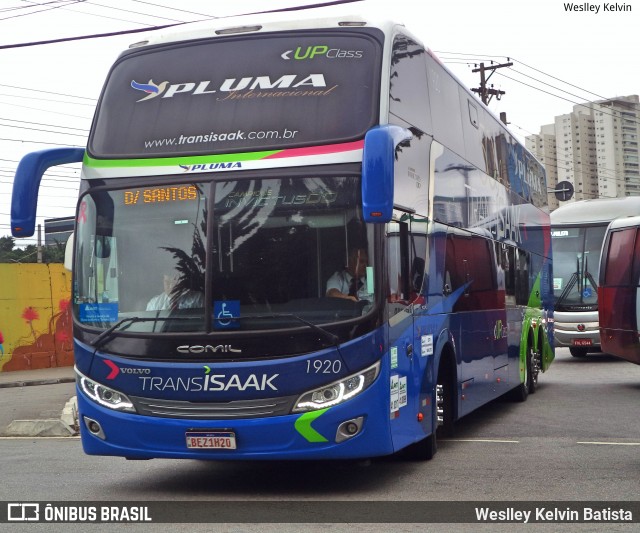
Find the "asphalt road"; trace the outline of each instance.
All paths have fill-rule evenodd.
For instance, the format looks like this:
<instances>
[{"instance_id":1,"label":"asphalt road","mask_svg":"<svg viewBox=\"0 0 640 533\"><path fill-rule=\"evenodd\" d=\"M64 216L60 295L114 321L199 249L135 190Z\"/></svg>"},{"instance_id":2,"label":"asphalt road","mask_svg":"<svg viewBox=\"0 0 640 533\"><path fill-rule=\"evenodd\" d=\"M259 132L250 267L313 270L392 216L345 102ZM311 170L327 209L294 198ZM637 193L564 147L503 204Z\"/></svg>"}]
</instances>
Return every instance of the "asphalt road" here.
<instances>
[{"instance_id":1,"label":"asphalt road","mask_svg":"<svg viewBox=\"0 0 640 533\"><path fill-rule=\"evenodd\" d=\"M118 458L84 456L78 439L24 439L0 438L2 473L0 501L138 501L179 500L205 502L265 500L291 505L316 502L315 509L332 500L366 501L528 501L539 502L639 500L640 490L640 425L637 420L640 403L640 367L600 353L579 360L570 356L567 349L559 349L553 367L539 378L539 390L524 403L497 401L467 416L457 423L455 438L440 442L437 456L430 462L408 462L393 457L366 462L263 462L216 462L161 460L134 462ZM3 406L1 424L7 419L7 413L36 414L62 407L73 391L73 384L63 384L0 390L0 400ZM369 523L362 531L513 531L514 524L484 526L459 524L445 525L385 524L375 528ZM638 524L564 524L537 524L529 527L542 531L637 531ZM208 529L215 531L298 531L294 525L245 526ZM199 524L168 528L172 531L204 531ZM330 531L347 531L346 524L335 524ZM309 531L327 531L316 524L304 529ZM95 531L111 531L107 526L92 525ZM46 404L33 404L36 397L49 399ZM358 522L357 515L349 521Z\"/></svg>"}]
</instances>

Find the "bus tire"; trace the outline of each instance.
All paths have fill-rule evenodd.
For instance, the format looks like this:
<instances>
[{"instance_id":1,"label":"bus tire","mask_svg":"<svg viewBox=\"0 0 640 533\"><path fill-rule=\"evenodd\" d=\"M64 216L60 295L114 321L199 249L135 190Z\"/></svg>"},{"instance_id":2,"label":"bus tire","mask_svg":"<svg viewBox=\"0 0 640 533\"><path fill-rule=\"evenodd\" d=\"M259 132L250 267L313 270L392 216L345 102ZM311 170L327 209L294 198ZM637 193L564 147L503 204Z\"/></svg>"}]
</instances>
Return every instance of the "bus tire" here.
<instances>
[{"instance_id":1,"label":"bus tire","mask_svg":"<svg viewBox=\"0 0 640 533\"><path fill-rule=\"evenodd\" d=\"M528 377L528 390L529 394L534 394L538 387L538 379L542 364L542 341L539 341L537 351L530 343L527 357L530 362Z\"/></svg>"},{"instance_id":2,"label":"bus tire","mask_svg":"<svg viewBox=\"0 0 640 533\"><path fill-rule=\"evenodd\" d=\"M435 404L436 414L433 431L429 436L409 446L403 450L403 457L412 460L431 460L437 451L437 438L453 437L454 411L454 405L453 398L455 378L456 374L452 356L449 352L444 352L439 366L435 392Z\"/></svg>"},{"instance_id":3,"label":"bus tire","mask_svg":"<svg viewBox=\"0 0 640 533\"><path fill-rule=\"evenodd\" d=\"M437 438L449 438L453 437L454 431L454 388L453 386L455 374L455 366L453 369L450 364L443 359L440 366L438 376L437 386L439 390L436 397L439 404L437 407L441 412L440 416L441 420L438 425L437 432Z\"/></svg>"},{"instance_id":4,"label":"bus tire","mask_svg":"<svg viewBox=\"0 0 640 533\"><path fill-rule=\"evenodd\" d=\"M524 368L525 372L524 380L514 389L510 392L510 398L514 401L519 402L523 402L527 400L530 391L531 375L531 367L532 349L531 340L529 340L527 344L526 357Z\"/></svg>"},{"instance_id":5,"label":"bus tire","mask_svg":"<svg viewBox=\"0 0 640 533\"><path fill-rule=\"evenodd\" d=\"M425 438L406 447L402 452L402 457L408 460L415 461L422 461L431 460L437 452L437 444L436 433L435 431Z\"/></svg>"}]
</instances>

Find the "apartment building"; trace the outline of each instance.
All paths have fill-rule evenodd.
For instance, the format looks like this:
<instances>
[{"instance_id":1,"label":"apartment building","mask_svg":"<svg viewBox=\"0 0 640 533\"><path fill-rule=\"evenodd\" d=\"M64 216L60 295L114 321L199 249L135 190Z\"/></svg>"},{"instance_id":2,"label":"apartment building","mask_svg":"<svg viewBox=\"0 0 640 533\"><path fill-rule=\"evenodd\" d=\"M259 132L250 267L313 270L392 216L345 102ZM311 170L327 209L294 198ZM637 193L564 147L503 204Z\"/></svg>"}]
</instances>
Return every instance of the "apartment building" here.
<instances>
[{"instance_id":1,"label":"apartment building","mask_svg":"<svg viewBox=\"0 0 640 533\"><path fill-rule=\"evenodd\" d=\"M640 133L640 101L638 94L576 105L571 113L555 117L554 123L542 126L539 134L525 137L525 144L546 167L548 188L555 188L558 182L568 181L574 185L574 196L570 201L597 198L633 196L640 195L640 166L638 141ZM549 200L551 211L561 204L550 192Z\"/></svg>"}]
</instances>

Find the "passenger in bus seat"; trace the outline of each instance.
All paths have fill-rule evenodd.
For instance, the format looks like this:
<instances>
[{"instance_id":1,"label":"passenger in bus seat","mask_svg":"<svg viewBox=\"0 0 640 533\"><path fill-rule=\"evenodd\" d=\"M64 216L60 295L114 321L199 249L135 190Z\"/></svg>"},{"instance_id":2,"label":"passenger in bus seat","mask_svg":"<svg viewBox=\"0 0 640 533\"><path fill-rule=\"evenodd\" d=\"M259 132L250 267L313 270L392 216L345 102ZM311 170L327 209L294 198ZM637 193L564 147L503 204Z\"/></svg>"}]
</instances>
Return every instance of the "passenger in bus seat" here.
<instances>
[{"instance_id":1,"label":"passenger in bus seat","mask_svg":"<svg viewBox=\"0 0 640 533\"><path fill-rule=\"evenodd\" d=\"M163 292L151 298L146 306L146 310L150 311L174 309L185 309L200 308L204 307L204 298L201 292L188 289L182 290L178 289L179 278L179 274L163 273Z\"/></svg>"}]
</instances>

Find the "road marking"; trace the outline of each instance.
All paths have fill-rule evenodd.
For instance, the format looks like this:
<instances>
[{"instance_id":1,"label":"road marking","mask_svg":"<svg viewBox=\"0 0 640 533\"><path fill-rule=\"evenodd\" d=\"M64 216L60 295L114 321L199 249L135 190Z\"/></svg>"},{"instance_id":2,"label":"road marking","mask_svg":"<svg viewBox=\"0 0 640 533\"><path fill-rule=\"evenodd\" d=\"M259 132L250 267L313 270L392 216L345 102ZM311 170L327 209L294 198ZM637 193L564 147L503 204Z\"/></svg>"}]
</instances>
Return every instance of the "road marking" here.
<instances>
[{"instance_id":1,"label":"road marking","mask_svg":"<svg viewBox=\"0 0 640 533\"><path fill-rule=\"evenodd\" d=\"M521 442L516 440L509 440L487 439L439 439L440 442L469 442L492 443L511 443L515 444Z\"/></svg>"},{"instance_id":2,"label":"road marking","mask_svg":"<svg viewBox=\"0 0 640 533\"><path fill-rule=\"evenodd\" d=\"M625 446L640 446L640 442L626 442L628 443L620 442L599 442L595 441L591 442L589 441L578 441L577 444L596 445L602 445Z\"/></svg>"},{"instance_id":3,"label":"road marking","mask_svg":"<svg viewBox=\"0 0 640 533\"><path fill-rule=\"evenodd\" d=\"M79 435L74 436L70 435L68 436L56 436L52 437L48 436L0 436L0 440L35 440L33 439L42 440L47 440L45 439L54 440L68 440L70 439L75 440L80 439Z\"/></svg>"}]
</instances>

